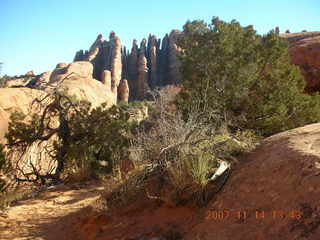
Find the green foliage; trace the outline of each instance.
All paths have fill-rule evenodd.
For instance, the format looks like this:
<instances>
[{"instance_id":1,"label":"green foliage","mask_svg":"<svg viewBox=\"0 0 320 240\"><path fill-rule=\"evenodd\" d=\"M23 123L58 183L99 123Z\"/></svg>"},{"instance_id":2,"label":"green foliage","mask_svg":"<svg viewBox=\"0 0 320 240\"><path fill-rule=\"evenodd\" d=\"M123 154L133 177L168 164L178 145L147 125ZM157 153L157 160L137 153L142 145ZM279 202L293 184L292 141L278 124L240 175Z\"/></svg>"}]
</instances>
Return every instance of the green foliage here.
<instances>
[{"instance_id":1,"label":"green foliage","mask_svg":"<svg viewBox=\"0 0 320 240\"><path fill-rule=\"evenodd\" d=\"M68 165L73 168L76 166L79 168L85 168L95 170L101 170L105 173L109 173L113 170L114 166L119 164L122 158L124 158L126 153L126 149L129 145L131 137L130 132L134 125L134 124L128 122L129 115L125 109L113 105L110 109L103 107L99 107L90 111L80 111L82 114L71 114L69 122L70 136L70 140L66 156L67 161L71 164ZM108 167L100 167L102 166L101 162L107 162Z\"/></svg>"},{"instance_id":2,"label":"green foliage","mask_svg":"<svg viewBox=\"0 0 320 240\"><path fill-rule=\"evenodd\" d=\"M4 87L7 81L8 81L12 79L12 77L5 75L4 76L0 76L0 88Z\"/></svg>"},{"instance_id":3,"label":"green foliage","mask_svg":"<svg viewBox=\"0 0 320 240\"><path fill-rule=\"evenodd\" d=\"M241 27L239 23L234 20L229 23L213 18L212 23L208 25L201 21L187 22L184 27L184 33L177 43L183 50L180 57L181 61L182 84L183 86L178 103L185 117L191 112L194 105L198 105L205 112L215 116L214 121L224 124L233 129L251 129L263 135L268 135L320 120L320 101L318 95L312 96L304 95L304 81L297 67L291 65L288 53L288 43L272 31L263 36L258 35L251 27Z\"/></svg>"},{"instance_id":4,"label":"green foliage","mask_svg":"<svg viewBox=\"0 0 320 240\"><path fill-rule=\"evenodd\" d=\"M31 116L27 116L20 113L16 113L11 116L8 133L6 135L10 152L16 152L27 153L29 148L35 144L39 147L44 147L46 152L46 162L54 161L56 166L55 173L42 174L32 166L35 181L40 180L44 182L48 179L59 180L63 172L66 175L82 173L84 174L83 178L95 176L101 173L105 174L113 171L114 165L119 164L120 159L124 157L131 138L131 130L134 126L134 123L128 123L129 115L123 107L112 106L111 108L107 108L105 103L99 107L92 109L90 104L67 96L62 91L55 91L41 99L36 99L37 107L41 109L40 114L34 114ZM38 158L40 162L40 158L44 155L39 152L38 156L34 156L33 159ZM39 144L45 143L45 147Z\"/></svg>"},{"instance_id":5,"label":"green foliage","mask_svg":"<svg viewBox=\"0 0 320 240\"><path fill-rule=\"evenodd\" d=\"M6 183L2 176L7 173L9 169L8 164L5 159L4 147L3 145L0 145L0 176L1 174L0 183L0 196L1 194L5 189Z\"/></svg>"}]
</instances>

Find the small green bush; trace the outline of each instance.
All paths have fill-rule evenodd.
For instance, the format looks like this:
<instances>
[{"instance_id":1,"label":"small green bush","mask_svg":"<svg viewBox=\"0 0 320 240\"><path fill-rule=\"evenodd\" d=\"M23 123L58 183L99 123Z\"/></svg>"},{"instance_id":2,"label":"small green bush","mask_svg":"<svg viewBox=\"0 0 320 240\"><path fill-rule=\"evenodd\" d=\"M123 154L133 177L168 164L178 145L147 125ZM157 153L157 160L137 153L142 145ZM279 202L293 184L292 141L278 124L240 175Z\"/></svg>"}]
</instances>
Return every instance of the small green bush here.
<instances>
[{"instance_id":1,"label":"small green bush","mask_svg":"<svg viewBox=\"0 0 320 240\"><path fill-rule=\"evenodd\" d=\"M76 99L68 96L62 91L56 91L49 95L45 96L42 100L37 99L38 105L40 109L39 114L35 114L30 117L19 113L12 115L8 133L6 135L8 142L8 147L11 153L17 152L26 153L28 149L35 144L46 143L47 162L52 161L56 164L55 172L42 173L32 166L33 172L33 176L32 181L40 181L44 183L49 180L60 181L62 176L74 175L75 179L83 178L84 179L105 174L109 174L113 173L114 169L126 155L126 150L129 145L131 137L131 131L136 123L129 123L129 115L125 108L116 106L109 108L104 104L98 108L91 109L91 105L87 102L80 102ZM43 154L39 153L34 159L38 158L40 160Z\"/></svg>"}]
</instances>

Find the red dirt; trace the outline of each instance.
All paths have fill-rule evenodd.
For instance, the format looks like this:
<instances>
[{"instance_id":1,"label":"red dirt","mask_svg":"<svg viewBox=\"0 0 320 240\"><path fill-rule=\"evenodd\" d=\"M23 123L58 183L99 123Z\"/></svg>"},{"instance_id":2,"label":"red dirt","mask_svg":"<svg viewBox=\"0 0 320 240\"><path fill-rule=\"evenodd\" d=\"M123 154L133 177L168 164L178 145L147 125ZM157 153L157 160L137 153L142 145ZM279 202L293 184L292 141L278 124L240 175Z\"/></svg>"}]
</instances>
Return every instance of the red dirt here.
<instances>
[{"instance_id":1,"label":"red dirt","mask_svg":"<svg viewBox=\"0 0 320 240\"><path fill-rule=\"evenodd\" d=\"M23 203L19 206L10 208L6 217L0 219L0 239L39 239L107 240L152 239L152 237L166 236L166 239L178 239L195 240L199 239L204 240L254 240L298 240L302 239L315 240L320 240L320 190L319 186L320 174L320 124L313 124L276 135L267 139L263 143L256 151L241 158L240 162L234 169L228 181L222 190L207 206L202 208L189 206L184 206L173 208L154 200L141 199L118 211L111 217L103 213L94 213L87 205L97 199L98 193L91 192L87 189L74 191L72 197L60 205L52 205L49 201L57 201L67 194L71 196L69 191L50 192L51 200L41 198ZM3 234L3 220L7 227ZM91 191L95 190L95 186L91 186ZM79 198L86 202L81 204ZM264 211L264 218L260 217Z\"/></svg>"}]
</instances>

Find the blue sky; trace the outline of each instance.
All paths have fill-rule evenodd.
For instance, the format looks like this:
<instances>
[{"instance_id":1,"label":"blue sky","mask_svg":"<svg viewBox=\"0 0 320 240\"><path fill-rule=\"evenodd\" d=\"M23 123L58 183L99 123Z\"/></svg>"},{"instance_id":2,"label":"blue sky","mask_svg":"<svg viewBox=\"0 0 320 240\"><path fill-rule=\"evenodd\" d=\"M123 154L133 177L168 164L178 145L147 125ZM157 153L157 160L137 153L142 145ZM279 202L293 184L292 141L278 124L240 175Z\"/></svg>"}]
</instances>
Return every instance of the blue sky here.
<instances>
[{"instance_id":1,"label":"blue sky","mask_svg":"<svg viewBox=\"0 0 320 240\"><path fill-rule=\"evenodd\" d=\"M258 32L262 34L267 32L278 25L282 32L289 28L291 32L299 32L304 29L316 31L320 31L320 0L182 0L148 0L130 1L118 0L0 0L0 62L3 62L2 74L19 75L31 70L38 74L45 71L52 71L58 62L71 62L76 51L82 49L88 49L99 33L103 34L106 39L111 31L115 31L125 45L130 48L133 38L140 40L152 33L162 38L165 34L173 29L182 29L183 24L188 20L202 19L209 22L214 15L223 20L230 21L235 18L244 26L252 24Z\"/></svg>"}]
</instances>

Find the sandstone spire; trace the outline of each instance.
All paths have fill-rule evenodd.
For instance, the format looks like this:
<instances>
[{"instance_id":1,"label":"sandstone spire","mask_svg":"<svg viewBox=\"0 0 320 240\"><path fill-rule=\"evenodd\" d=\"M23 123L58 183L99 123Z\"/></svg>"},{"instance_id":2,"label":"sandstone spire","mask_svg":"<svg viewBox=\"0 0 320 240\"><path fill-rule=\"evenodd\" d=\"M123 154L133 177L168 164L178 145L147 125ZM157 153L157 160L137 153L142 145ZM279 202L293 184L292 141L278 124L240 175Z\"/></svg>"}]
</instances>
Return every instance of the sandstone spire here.
<instances>
[{"instance_id":1,"label":"sandstone spire","mask_svg":"<svg viewBox=\"0 0 320 240\"><path fill-rule=\"evenodd\" d=\"M138 60L138 75L137 90L138 94L137 98L140 100L143 100L144 98L144 93L145 83L147 79L148 75L148 73L147 60L145 55L146 49L146 39L143 39L140 46Z\"/></svg>"},{"instance_id":2,"label":"sandstone spire","mask_svg":"<svg viewBox=\"0 0 320 240\"><path fill-rule=\"evenodd\" d=\"M117 87L119 86L122 74L122 67L121 48L121 43L120 39L116 36L114 32L111 32L110 35L110 40L112 48L112 53L111 72L111 88L113 92L117 92Z\"/></svg>"},{"instance_id":3,"label":"sandstone spire","mask_svg":"<svg viewBox=\"0 0 320 240\"><path fill-rule=\"evenodd\" d=\"M158 53L157 45L158 45L156 37L154 35L150 35L148 41L148 52L147 56L149 73L149 86L153 89L155 88L158 82L157 69L157 51Z\"/></svg>"},{"instance_id":4,"label":"sandstone spire","mask_svg":"<svg viewBox=\"0 0 320 240\"><path fill-rule=\"evenodd\" d=\"M127 103L129 99L129 87L128 83L126 79L122 79L120 82L120 84L118 90L118 100L122 102L126 102Z\"/></svg>"}]
</instances>

